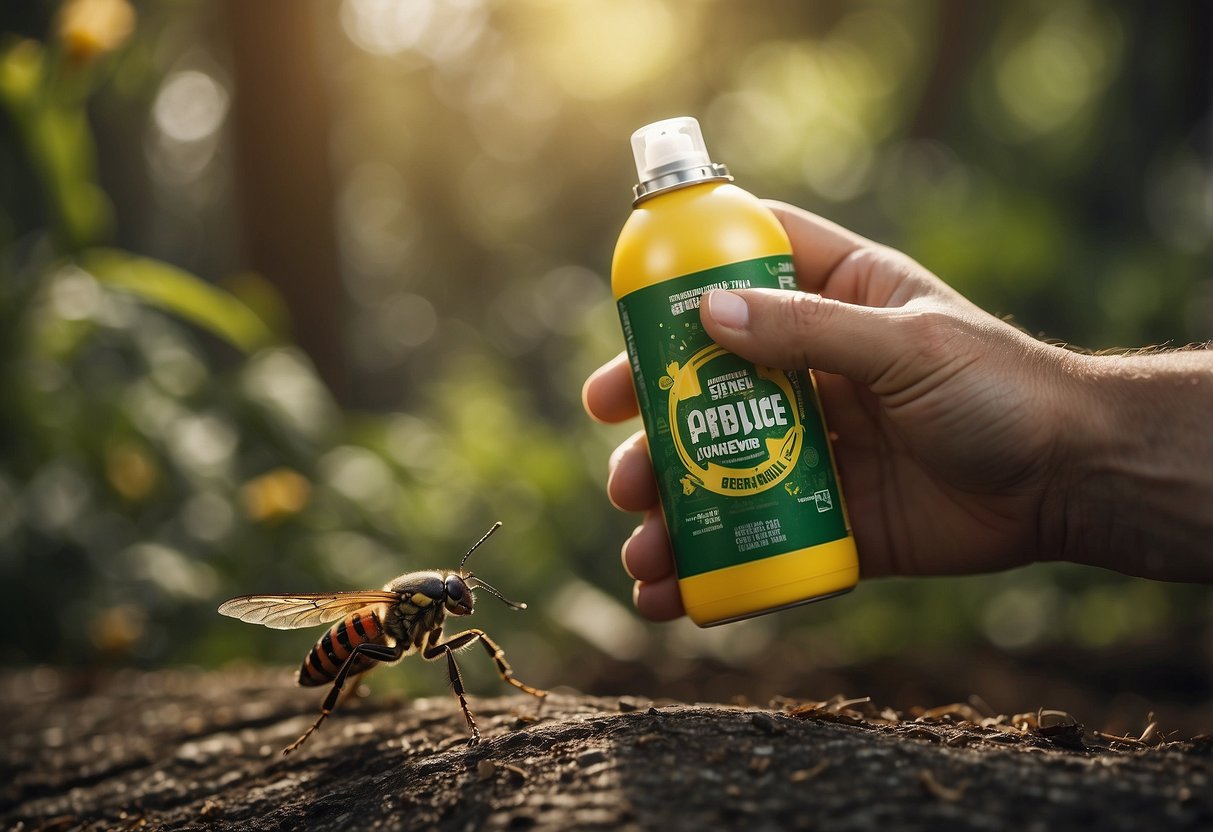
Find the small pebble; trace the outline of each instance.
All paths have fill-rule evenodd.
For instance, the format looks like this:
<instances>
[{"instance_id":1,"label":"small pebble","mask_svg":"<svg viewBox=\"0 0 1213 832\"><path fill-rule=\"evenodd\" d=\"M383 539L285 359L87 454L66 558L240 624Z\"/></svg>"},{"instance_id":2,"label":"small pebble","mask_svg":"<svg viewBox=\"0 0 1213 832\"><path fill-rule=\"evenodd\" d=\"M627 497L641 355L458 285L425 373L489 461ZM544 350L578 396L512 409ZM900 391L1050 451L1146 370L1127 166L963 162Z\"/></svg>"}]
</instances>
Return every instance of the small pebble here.
<instances>
[{"instance_id":1,"label":"small pebble","mask_svg":"<svg viewBox=\"0 0 1213 832\"><path fill-rule=\"evenodd\" d=\"M518 766L506 763L503 767L509 779L513 785L519 785L528 779L528 775L526 771Z\"/></svg>"},{"instance_id":2,"label":"small pebble","mask_svg":"<svg viewBox=\"0 0 1213 832\"><path fill-rule=\"evenodd\" d=\"M938 743L942 741L941 736L935 732L923 727L915 726L905 731L904 736L911 738L927 740L928 742Z\"/></svg>"},{"instance_id":3,"label":"small pebble","mask_svg":"<svg viewBox=\"0 0 1213 832\"><path fill-rule=\"evenodd\" d=\"M626 713L637 711L643 707L644 701L636 697L628 696L621 696L618 701L618 711Z\"/></svg>"},{"instance_id":4,"label":"small pebble","mask_svg":"<svg viewBox=\"0 0 1213 832\"><path fill-rule=\"evenodd\" d=\"M752 715L751 720L752 724L770 733L780 733L785 729L772 717L765 713L760 712Z\"/></svg>"}]
</instances>

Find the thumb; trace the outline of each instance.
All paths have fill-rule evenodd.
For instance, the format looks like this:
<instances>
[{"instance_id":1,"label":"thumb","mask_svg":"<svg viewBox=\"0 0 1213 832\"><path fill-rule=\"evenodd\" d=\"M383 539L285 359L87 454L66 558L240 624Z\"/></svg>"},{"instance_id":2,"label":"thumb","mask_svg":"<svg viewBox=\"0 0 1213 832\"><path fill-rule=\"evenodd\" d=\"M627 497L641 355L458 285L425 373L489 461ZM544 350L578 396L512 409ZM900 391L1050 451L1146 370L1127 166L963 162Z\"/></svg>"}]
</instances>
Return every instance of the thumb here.
<instances>
[{"instance_id":1,"label":"thumb","mask_svg":"<svg viewBox=\"0 0 1213 832\"><path fill-rule=\"evenodd\" d=\"M760 365L789 369L811 368L842 375L869 386L875 383L905 351L907 343L896 335L899 329L888 310L851 304L805 292L770 289L749 289L735 291L715 290L708 293L701 304L701 320L709 335L722 347Z\"/></svg>"}]
</instances>

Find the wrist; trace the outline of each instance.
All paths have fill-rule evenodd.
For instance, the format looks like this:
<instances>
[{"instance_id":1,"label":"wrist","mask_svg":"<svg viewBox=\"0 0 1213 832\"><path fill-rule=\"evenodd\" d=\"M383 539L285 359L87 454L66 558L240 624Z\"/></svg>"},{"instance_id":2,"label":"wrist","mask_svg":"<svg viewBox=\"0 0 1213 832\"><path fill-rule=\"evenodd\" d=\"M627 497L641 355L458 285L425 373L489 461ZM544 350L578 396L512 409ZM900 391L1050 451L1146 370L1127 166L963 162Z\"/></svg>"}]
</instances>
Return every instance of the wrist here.
<instances>
[{"instance_id":1,"label":"wrist","mask_svg":"<svg viewBox=\"0 0 1213 832\"><path fill-rule=\"evenodd\" d=\"M1111 356L1067 355L1063 361L1066 385L1059 389L1055 464L1042 506L1041 559L1065 560L1109 568L1139 576L1168 580L1213 581L1213 437L1208 419L1213 410L1213 354L1205 349L1147 355Z\"/></svg>"}]
</instances>

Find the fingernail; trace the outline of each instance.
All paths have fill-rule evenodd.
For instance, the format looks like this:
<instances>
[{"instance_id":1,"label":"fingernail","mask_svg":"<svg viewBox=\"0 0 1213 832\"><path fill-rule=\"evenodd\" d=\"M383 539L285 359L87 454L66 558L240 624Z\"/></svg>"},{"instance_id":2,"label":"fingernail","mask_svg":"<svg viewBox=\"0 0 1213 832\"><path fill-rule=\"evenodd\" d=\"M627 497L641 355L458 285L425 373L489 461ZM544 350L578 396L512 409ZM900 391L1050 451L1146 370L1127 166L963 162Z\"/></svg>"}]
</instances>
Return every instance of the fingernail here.
<instances>
[{"instance_id":1,"label":"fingernail","mask_svg":"<svg viewBox=\"0 0 1213 832\"><path fill-rule=\"evenodd\" d=\"M748 307L746 303L739 295L723 290L717 290L709 293L706 300L706 304L710 315L719 323L724 326L735 329L743 329L747 326L749 318Z\"/></svg>"}]
</instances>

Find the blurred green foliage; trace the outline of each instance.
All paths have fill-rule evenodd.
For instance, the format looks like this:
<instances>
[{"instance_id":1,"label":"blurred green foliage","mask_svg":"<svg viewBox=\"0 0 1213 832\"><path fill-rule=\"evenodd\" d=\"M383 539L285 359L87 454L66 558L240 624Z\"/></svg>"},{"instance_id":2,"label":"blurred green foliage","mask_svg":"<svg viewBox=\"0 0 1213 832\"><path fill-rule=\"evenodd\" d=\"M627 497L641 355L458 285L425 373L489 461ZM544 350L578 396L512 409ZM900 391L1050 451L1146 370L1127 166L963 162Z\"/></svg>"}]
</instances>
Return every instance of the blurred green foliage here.
<instances>
[{"instance_id":1,"label":"blurred green foliage","mask_svg":"<svg viewBox=\"0 0 1213 832\"><path fill-rule=\"evenodd\" d=\"M1010 652L1062 640L1103 647L1208 615L1208 592L1074 568L1041 566L989 578L871 582L846 599L716 630L642 625L631 612L616 550L634 522L610 509L601 485L610 448L633 428L590 425L577 396L586 373L621 347L606 275L615 234L629 210L629 132L656 117L699 114L711 149L750 191L798 203L907 251L984 307L1041 334L1093 348L1207 340L1213 320L1208 80L1196 81L1202 36L1185 25L1186 7L1039 1L1018 4L529 0L347 1L310 4L333 107L331 134L345 309L332 310L347 345L353 401L338 404L291 339L275 289L240 263L226 122L239 82L227 60L223 9L202 2L146 3L136 27L107 43L70 32L51 4L6 10L0 70L0 601L8 612L0 658L80 664L298 660L312 635L271 633L217 617L215 603L232 594L376 587L403 570L449 566L497 518L506 526L476 557L476 570L532 609L521 616L482 601L480 614L536 684L556 684L581 651L618 660L703 655L742 665L770 645L798 642L822 665L847 665L926 646L990 643Z\"/></svg>"}]
</instances>

